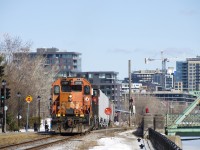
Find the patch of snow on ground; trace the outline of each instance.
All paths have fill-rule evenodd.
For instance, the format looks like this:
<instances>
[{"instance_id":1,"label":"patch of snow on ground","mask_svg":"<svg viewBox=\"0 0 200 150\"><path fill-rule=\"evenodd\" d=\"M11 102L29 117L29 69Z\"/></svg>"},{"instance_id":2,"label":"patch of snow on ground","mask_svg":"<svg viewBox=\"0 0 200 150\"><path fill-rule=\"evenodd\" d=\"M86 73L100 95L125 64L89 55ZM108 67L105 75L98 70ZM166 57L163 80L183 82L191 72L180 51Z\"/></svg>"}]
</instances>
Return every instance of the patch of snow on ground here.
<instances>
[{"instance_id":1,"label":"patch of snow on ground","mask_svg":"<svg viewBox=\"0 0 200 150\"><path fill-rule=\"evenodd\" d=\"M89 150L123 150L121 149L131 150L131 146L130 146L126 144L124 139L120 138L113 137L109 138L102 138L97 141L100 146L96 146Z\"/></svg>"}]
</instances>

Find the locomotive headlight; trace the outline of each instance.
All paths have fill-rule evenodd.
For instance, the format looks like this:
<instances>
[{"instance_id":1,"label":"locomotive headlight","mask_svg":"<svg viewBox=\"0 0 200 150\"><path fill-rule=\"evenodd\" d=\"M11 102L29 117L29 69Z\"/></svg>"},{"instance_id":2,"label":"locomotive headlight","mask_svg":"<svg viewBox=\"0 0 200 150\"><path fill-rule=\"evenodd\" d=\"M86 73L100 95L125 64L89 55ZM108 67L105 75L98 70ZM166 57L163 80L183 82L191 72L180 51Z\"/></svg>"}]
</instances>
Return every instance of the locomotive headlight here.
<instances>
[{"instance_id":1,"label":"locomotive headlight","mask_svg":"<svg viewBox=\"0 0 200 150\"><path fill-rule=\"evenodd\" d=\"M84 100L86 102L90 101L89 100L89 97L85 97Z\"/></svg>"},{"instance_id":2,"label":"locomotive headlight","mask_svg":"<svg viewBox=\"0 0 200 150\"><path fill-rule=\"evenodd\" d=\"M68 97L68 101L71 102L72 102L72 97L71 93Z\"/></svg>"}]
</instances>

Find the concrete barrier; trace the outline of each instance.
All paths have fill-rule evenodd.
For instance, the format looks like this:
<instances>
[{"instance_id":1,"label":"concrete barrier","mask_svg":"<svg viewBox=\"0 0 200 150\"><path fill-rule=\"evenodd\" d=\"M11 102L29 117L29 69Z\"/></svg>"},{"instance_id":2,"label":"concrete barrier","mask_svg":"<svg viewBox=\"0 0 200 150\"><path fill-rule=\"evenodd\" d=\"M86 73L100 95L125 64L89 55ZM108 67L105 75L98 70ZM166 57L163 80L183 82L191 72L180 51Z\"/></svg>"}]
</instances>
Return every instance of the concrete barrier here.
<instances>
[{"instance_id":1,"label":"concrete barrier","mask_svg":"<svg viewBox=\"0 0 200 150\"><path fill-rule=\"evenodd\" d=\"M150 128L154 128L154 116L152 114L148 113L146 113L143 117L143 138L148 138L149 133L148 135L148 129Z\"/></svg>"},{"instance_id":2,"label":"concrete barrier","mask_svg":"<svg viewBox=\"0 0 200 150\"><path fill-rule=\"evenodd\" d=\"M165 117L163 115L159 114L157 115L155 115L154 118L154 128L153 129L161 133L165 133Z\"/></svg>"}]
</instances>

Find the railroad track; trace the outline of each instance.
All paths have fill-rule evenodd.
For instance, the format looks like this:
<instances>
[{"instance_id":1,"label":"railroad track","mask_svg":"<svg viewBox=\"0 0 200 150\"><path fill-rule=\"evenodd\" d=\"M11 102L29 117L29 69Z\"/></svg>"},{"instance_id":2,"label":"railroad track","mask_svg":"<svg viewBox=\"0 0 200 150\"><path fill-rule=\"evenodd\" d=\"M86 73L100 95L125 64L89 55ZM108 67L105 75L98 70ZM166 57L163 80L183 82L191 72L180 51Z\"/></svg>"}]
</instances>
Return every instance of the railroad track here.
<instances>
[{"instance_id":1,"label":"railroad track","mask_svg":"<svg viewBox=\"0 0 200 150\"><path fill-rule=\"evenodd\" d=\"M20 149L20 150L24 149L29 150L34 150L43 149L49 147L53 145L59 144L65 142L69 140L71 140L80 136L81 135L77 135L75 136L54 136L42 138L34 140L21 143L9 145L3 146L0 147L0 149L7 150L15 150Z\"/></svg>"},{"instance_id":2,"label":"railroad track","mask_svg":"<svg viewBox=\"0 0 200 150\"><path fill-rule=\"evenodd\" d=\"M0 149L7 150L24 150L22 149L31 150L35 150L44 149L53 146L53 145L62 144L68 141L76 141L81 137L79 136L83 137L88 134L90 133L90 132L87 132L83 134L67 134L67 137L66 134L61 134L66 136L56 135L52 135L47 137L41 138L34 140L29 141L16 144L9 145L3 146L0 147ZM91 131L91 133L106 132L113 132L126 130L127 129L113 128L111 129L107 129L97 130Z\"/></svg>"},{"instance_id":3,"label":"railroad track","mask_svg":"<svg viewBox=\"0 0 200 150\"><path fill-rule=\"evenodd\" d=\"M74 138L74 136L68 136L70 137L66 137L62 139L57 139L57 140L45 143L43 142L39 145L31 146L33 147L26 148L26 150L38 150L43 149L49 147L53 145L60 144L70 140Z\"/></svg>"}]
</instances>

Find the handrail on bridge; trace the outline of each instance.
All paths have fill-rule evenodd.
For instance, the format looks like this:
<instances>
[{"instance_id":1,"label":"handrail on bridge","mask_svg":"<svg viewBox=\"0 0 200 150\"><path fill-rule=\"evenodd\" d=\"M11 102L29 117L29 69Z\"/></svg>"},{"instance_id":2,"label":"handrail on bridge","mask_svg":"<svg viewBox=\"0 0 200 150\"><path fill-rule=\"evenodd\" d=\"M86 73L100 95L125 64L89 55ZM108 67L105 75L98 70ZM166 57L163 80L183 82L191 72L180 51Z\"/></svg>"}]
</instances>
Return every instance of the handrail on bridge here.
<instances>
[{"instance_id":1,"label":"handrail on bridge","mask_svg":"<svg viewBox=\"0 0 200 150\"><path fill-rule=\"evenodd\" d=\"M150 128L149 129L149 138L151 142L156 149L163 150L183 150L173 142L170 140L165 136L154 130Z\"/></svg>"}]
</instances>

